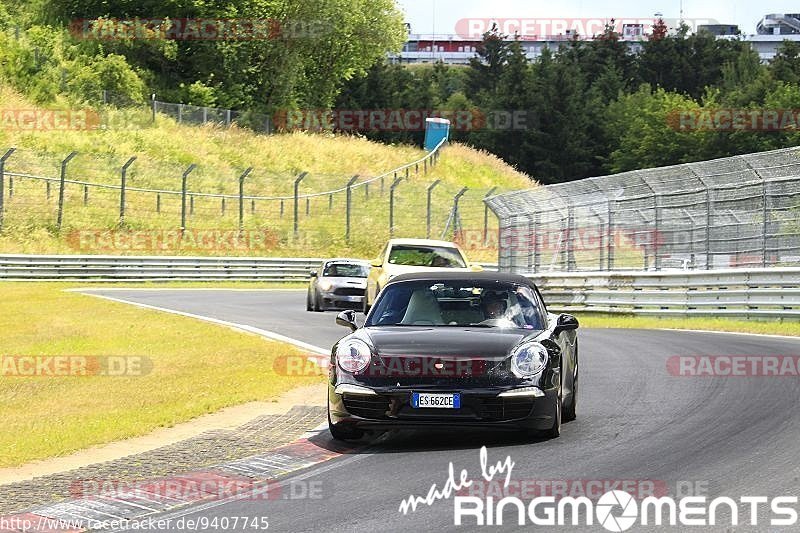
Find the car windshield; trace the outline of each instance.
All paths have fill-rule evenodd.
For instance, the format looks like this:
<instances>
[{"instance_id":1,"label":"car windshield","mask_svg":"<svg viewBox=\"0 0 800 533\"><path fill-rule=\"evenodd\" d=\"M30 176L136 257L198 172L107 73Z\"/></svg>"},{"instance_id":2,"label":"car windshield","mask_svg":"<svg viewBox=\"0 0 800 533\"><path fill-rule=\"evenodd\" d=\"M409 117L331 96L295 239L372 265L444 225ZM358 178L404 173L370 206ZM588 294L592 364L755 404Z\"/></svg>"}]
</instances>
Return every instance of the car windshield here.
<instances>
[{"instance_id":1,"label":"car windshield","mask_svg":"<svg viewBox=\"0 0 800 533\"><path fill-rule=\"evenodd\" d=\"M464 280L432 281L403 281L385 286L365 326L441 326L503 328L544 329L544 311L534 291L529 287L508 282Z\"/></svg>"},{"instance_id":2,"label":"car windshield","mask_svg":"<svg viewBox=\"0 0 800 533\"><path fill-rule=\"evenodd\" d=\"M392 247L389 257L389 263L400 265L432 267L449 268L465 268L466 265L463 258L457 249L452 247L437 246L405 245L396 245Z\"/></svg>"},{"instance_id":3,"label":"car windshield","mask_svg":"<svg viewBox=\"0 0 800 533\"><path fill-rule=\"evenodd\" d=\"M325 267L323 274L324 277L355 277L366 278L369 273L369 268L367 265L354 263L328 263Z\"/></svg>"}]
</instances>

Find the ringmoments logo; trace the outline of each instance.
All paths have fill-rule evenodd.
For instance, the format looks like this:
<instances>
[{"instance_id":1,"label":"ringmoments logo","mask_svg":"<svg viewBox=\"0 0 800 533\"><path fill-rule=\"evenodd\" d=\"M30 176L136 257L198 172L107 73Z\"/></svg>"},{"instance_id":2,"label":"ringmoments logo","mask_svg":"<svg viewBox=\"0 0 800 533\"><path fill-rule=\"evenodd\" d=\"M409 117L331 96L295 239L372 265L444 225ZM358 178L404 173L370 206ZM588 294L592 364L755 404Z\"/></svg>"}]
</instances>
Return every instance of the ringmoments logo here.
<instances>
[{"instance_id":1,"label":"ringmoments logo","mask_svg":"<svg viewBox=\"0 0 800 533\"><path fill-rule=\"evenodd\" d=\"M398 511L404 515L415 512L420 506L431 506L442 500L452 499L455 526L491 526L515 524L521 526L587 526L600 525L605 530L615 532L627 531L635 525L704 526L730 526L749 525L794 526L798 523L797 496L789 496L770 498L762 496L744 496L737 499L726 497L709 498L701 495L682 496L678 499L668 496L648 496L638 499L625 490L613 489L604 493L595 501L586 496L568 496L557 498L552 495L541 495L526 499L515 496L471 496L462 494L476 483L503 482L503 487L508 489L515 464L508 455L505 460L490 464L486 447L480 449L480 478L473 480L466 469L461 469L457 475L452 461L448 466L448 477L440 487L435 482L424 496L410 495L401 502Z\"/></svg>"}]
</instances>

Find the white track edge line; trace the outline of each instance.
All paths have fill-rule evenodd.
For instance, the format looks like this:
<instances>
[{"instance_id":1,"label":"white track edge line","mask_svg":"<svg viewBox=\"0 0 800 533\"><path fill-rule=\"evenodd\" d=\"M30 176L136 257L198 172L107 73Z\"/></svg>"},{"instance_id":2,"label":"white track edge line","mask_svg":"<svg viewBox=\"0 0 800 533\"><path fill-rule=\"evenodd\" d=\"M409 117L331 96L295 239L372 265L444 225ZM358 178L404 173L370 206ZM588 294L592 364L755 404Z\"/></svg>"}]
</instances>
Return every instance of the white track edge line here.
<instances>
[{"instance_id":1,"label":"white track edge line","mask_svg":"<svg viewBox=\"0 0 800 533\"><path fill-rule=\"evenodd\" d=\"M287 343L313 352L319 355L330 355L329 351L323 348L267 330L243 324L236 323L214 318L157 306L155 306L99 294L87 293L83 294L94 297L147 309L160 311L196 319L220 325L226 326L232 329L255 334L274 340Z\"/></svg>"}]
</instances>

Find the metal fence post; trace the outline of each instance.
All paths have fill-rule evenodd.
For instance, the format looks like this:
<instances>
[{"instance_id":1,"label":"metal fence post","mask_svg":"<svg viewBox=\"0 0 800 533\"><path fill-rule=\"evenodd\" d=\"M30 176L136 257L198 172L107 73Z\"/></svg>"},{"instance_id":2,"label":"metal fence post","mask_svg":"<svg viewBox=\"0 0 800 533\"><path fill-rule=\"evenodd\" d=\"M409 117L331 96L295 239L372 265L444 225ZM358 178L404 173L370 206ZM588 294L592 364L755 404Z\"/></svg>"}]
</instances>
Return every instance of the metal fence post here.
<instances>
[{"instance_id":1,"label":"metal fence post","mask_svg":"<svg viewBox=\"0 0 800 533\"><path fill-rule=\"evenodd\" d=\"M599 233L598 245L599 267L599 271L602 271L605 265L605 261L604 252L605 249L603 241L604 236L605 232L605 224L601 221L599 225Z\"/></svg>"},{"instance_id":2,"label":"metal fence post","mask_svg":"<svg viewBox=\"0 0 800 533\"><path fill-rule=\"evenodd\" d=\"M426 219L426 238L430 239L431 229L431 210L432 204L431 199L433 190L442 180L438 179L433 182L427 187Z\"/></svg>"},{"instance_id":3,"label":"metal fence post","mask_svg":"<svg viewBox=\"0 0 800 533\"><path fill-rule=\"evenodd\" d=\"M309 216L310 214L310 197L306 197L306 205L305 212L306 216Z\"/></svg>"},{"instance_id":4,"label":"metal fence post","mask_svg":"<svg viewBox=\"0 0 800 533\"><path fill-rule=\"evenodd\" d=\"M66 169L68 162L77 155L77 152L73 151L61 162L61 168L59 186L58 211L57 216L57 228L60 232L62 226L65 191Z\"/></svg>"},{"instance_id":5,"label":"metal fence post","mask_svg":"<svg viewBox=\"0 0 800 533\"><path fill-rule=\"evenodd\" d=\"M159 193L157 193L156 198L156 212L159 213L161 212L161 194Z\"/></svg>"},{"instance_id":6,"label":"metal fence post","mask_svg":"<svg viewBox=\"0 0 800 533\"><path fill-rule=\"evenodd\" d=\"M606 229L607 233L606 241L607 251L607 270L610 271L614 269L614 243L613 222L612 199L607 199L607 222L608 224Z\"/></svg>"},{"instance_id":7,"label":"metal fence post","mask_svg":"<svg viewBox=\"0 0 800 533\"><path fill-rule=\"evenodd\" d=\"M136 156L132 156L121 168L120 197L119 226L123 225L125 219L126 195L127 171L131 164L136 160Z\"/></svg>"},{"instance_id":8,"label":"metal fence post","mask_svg":"<svg viewBox=\"0 0 800 533\"><path fill-rule=\"evenodd\" d=\"M244 213L244 182L246 178L251 172L253 169L252 167L248 167L239 177L238 181L239 185L238 192L238 221L239 233L241 237L243 231Z\"/></svg>"},{"instance_id":9,"label":"metal fence post","mask_svg":"<svg viewBox=\"0 0 800 533\"><path fill-rule=\"evenodd\" d=\"M293 197L294 202L293 207L293 233L295 237L298 235L299 227L299 223L298 219L299 215L299 204L298 206L299 198L299 185L302 180L307 176L308 172L301 172L294 182Z\"/></svg>"},{"instance_id":10,"label":"metal fence post","mask_svg":"<svg viewBox=\"0 0 800 533\"><path fill-rule=\"evenodd\" d=\"M527 215L528 221L527 239L525 239L527 247L527 268L529 272L536 272L535 249L536 248L535 241L532 244L531 239L535 237L535 215L530 213Z\"/></svg>"},{"instance_id":11,"label":"metal fence post","mask_svg":"<svg viewBox=\"0 0 800 533\"><path fill-rule=\"evenodd\" d=\"M568 209L567 228L566 250L567 252L567 270L571 271L575 270L576 265L574 253L575 228L574 227L574 207L570 206Z\"/></svg>"},{"instance_id":12,"label":"metal fence post","mask_svg":"<svg viewBox=\"0 0 800 533\"><path fill-rule=\"evenodd\" d=\"M651 237L651 244L654 257L654 267L657 272L661 270L660 230L661 226L661 197L657 193L654 197L654 229L653 234Z\"/></svg>"},{"instance_id":13,"label":"metal fence post","mask_svg":"<svg viewBox=\"0 0 800 533\"><path fill-rule=\"evenodd\" d=\"M0 231L2 231L4 222L4 181L5 163L8 158L12 155L16 148L9 148L6 152L0 159ZM9 197L11 197L12 192L9 192Z\"/></svg>"},{"instance_id":14,"label":"metal fence post","mask_svg":"<svg viewBox=\"0 0 800 533\"><path fill-rule=\"evenodd\" d=\"M496 191L498 187L494 186L483 196L484 206L483 231L483 245L485 248L488 244L488 211L489 209L486 200Z\"/></svg>"},{"instance_id":15,"label":"metal fence post","mask_svg":"<svg viewBox=\"0 0 800 533\"><path fill-rule=\"evenodd\" d=\"M89 195L89 189L88 185L84 185L83 196L83 205L86 206L88 205Z\"/></svg>"},{"instance_id":16,"label":"metal fence post","mask_svg":"<svg viewBox=\"0 0 800 533\"><path fill-rule=\"evenodd\" d=\"M705 270L711 270L711 257L712 259L711 242L712 208L711 188L701 178L701 182L705 186L706 200L706 225L705 230L706 250L705 248L706 261Z\"/></svg>"},{"instance_id":17,"label":"metal fence post","mask_svg":"<svg viewBox=\"0 0 800 533\"><path fill-rule=\"evenodd\" d=\"M444 239L452 221L453 229L453 240L456 240L461 229L460 216L458 211L460 198L468 191L468 187L464 187L453 197L453 205L449 219L442 233L442 239Z\"/></svg>"},{"instance_id":18,"label":"metal fence post","mask_svg":"<svg viewBox=\"0 0 800 533\"><path fill-rule=\"evenodd\" d=\"M345 239L348 244L350 241L351 215L351 208L352 186L357 180L359 176L355 175L347 182L346 189L346 224Z\"/></svg>"},{"instance_id":19,"label":"metal fence post","mask_svg":"<svg viewBox=\"0 0 800 533\"><path fill-rule=\"evenodd\" d=\"M762 200L763 204L762 209L763 224L762 231L763 232L762 239L762 267L767 267L767 246L768 224L769 213L768 210L768 192L766 180L762 177Z\"/></svg>"},{"instance_id":20,"label":"metal fence post","mask_svg":"<svg viewBox=\"0 0 800 533\"><path fill-rule=\"evenodd\" d=\"M391 239L394 233L394 200L395 190L403 178L401 177L396 177L390 187L389 212L389 233Z\"/></svg>"},{"instance_id":21,"label":"metal fence post","mask_svg":"<svg viewBox=\"0 0 800 533\"><path fill-rule=\"evenodd\" d=\"M187 186L187 179L189 174L196 168L196 164L190 164L190 166L183 172L182 177L181 204L181 232L185 231L186 225L186 208Z\"/></svg>"},{"instance_id":22,"label":"metal fence post","mask_svg":"<svg viewBox=\"0 0 800 533\"><path fill-rule=\"evenodd\" d=\"M541 260L541 255L539 243L540 242L539 235L538 231L541 223L540 214L537 212L534 217L534 231L537 232L533 234L534 256L534 272L538 272L540 268Z\"/></svg>"}]
</instances>

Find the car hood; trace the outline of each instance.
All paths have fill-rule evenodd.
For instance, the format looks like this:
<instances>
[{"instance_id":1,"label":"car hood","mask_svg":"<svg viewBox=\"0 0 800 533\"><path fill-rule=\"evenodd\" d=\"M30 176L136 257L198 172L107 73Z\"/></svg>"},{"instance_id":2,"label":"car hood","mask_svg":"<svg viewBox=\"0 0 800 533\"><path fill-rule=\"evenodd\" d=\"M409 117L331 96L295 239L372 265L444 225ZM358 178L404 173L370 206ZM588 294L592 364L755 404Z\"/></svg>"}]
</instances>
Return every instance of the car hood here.
<instances>
[{"instance_id":1,"label":"car hood","mask_svg":"<svg viewBox=\"0 0 800 533\"><path fill-rule=\"evenodd\" d=\"M464 327L387 326L367 327L362 331L379 356L398 357L428 357L433 356L443 359L480 359L497 361L505 359L516 345L528 338L533 339L542 331L534 330L516 330L496 328Z\"/></svg>"},{"instance_id":2,"label":"car hood","mask_svg":"<svg viewBox=\"0 0 800 533\"><path fill-rule=\"evenodd\" d=\"M403 274L421 272L440 272L444 271L449 272L470 272L474 271L470 267L462 268L453 268L431 267L406 265L390 264L388 263L384 265L384 272L391 276L395 276Z\"/></svg>"}]
</instances>

